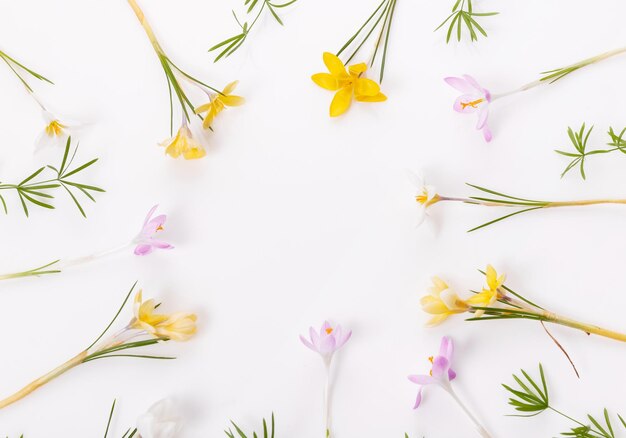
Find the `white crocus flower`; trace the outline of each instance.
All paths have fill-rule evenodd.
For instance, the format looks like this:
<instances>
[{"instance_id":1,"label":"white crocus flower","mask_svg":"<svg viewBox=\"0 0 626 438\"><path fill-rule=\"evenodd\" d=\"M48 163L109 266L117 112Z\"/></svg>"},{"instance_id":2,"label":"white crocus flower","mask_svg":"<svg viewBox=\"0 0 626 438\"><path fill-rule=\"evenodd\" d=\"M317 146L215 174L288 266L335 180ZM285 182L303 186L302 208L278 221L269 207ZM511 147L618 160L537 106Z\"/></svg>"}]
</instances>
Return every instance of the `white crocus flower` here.
<instances>
[{"instance_id":1,"label":"white crocus flower","mask_svg":"<svg viewBox=\"0 0 626 438\"><path fill-rule=\"evenodd\" d=\"M35 151L36 153L48 147L57 146L64 147L68 139L68 138L73 135L79 126L75 124L70 124L63 122L48 110L44 109L42 115L45 123L45 127L36 140Z\"/></svg>"},{"instance_id":2,"label":"white crocus flower","mask_svg":"<svg viewBox=\"0 0 626 438\"><path fill-rule=\"evenodd\" d=\"M427 208L439 200L439 196L433 186L427 185L421 173L417 173L407 170L406 172L410 181L416 189L415 195L415 199L418 205L418 209L417 226L421 225L424 221L427 215Z\"/></svg>"},{"instance_id":3,"label":"white crocus flower","mask_svg":"<svg viewBox=\"0 0 626 438\"><path fill-rule=\"evenodd\" d=\"M148 411L139 417L137 421L137 428L140 438L173 438L177 437L182 427L182 423L174 402L170 399L163 399L150 407Z\"/></svg>"}]
</instances>

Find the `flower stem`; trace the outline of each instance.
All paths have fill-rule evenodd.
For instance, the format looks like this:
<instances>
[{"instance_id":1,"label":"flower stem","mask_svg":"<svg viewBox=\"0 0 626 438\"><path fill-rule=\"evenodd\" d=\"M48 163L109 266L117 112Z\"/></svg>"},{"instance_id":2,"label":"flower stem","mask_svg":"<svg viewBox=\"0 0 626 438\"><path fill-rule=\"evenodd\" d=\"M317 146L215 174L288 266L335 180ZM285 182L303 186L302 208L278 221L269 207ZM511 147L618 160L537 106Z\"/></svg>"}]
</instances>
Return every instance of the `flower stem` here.
<instances>
[{"instance_id":1,"label":"flower stem","mask_svg":"<svg viewBox=\"0 0 626 438\"><path fill-rule=\"evenodd\" d=\"M325 360L325 375L324 400L324 434L324 438L330 438L330 384L331 360Z\"/></svg>"},{"instance_id":2,"label":"flower stem","mask_svg":"<svg viewBox=\"0 0 626 438\"><path fill-rule=\"evenodd\" d=\"M568 66L545 73L547 75L542 78L526 84L517 89L508 92L492 95L492 102L497 99L521 92L529 90L543 84L548 84L576 70L602 61L626 52L626 46L618 49L612 50L593 57L588 58ZM554 80L550 81L549 77L553 73L561 73Z\"/></svg>"},{"instance_id":3,"label":"flower stem","mask_svg":"<svg viewBox=\"0 0 626 438\"><path fill-rule=\"evenodd\" d=\"M472 422L475 426L477 431L481 437L486 438L491 438L491 436L477 419L461 400L454 391L451 385L447 385L443 386L448 393L455 401L459 405L466 415Z\"/></svg>"},{"instance_id":4,"label":"flower stem","mask_svg":"<svg viewBox=\"0 0 626 438\"><path fill-rule=\"evenodd\" d=\"M583 323L546 311L544 311L540 314L545 321L581 330L589 334L594 334L612 339L623 342L626 342L626 334L602 328L595 325Z\"/></svg>"},{"instance_id":5,"label":"flower stem","mask_svg":"<svg viewBox=\"0 0 626 438\"><path fill-rule=\"evenodd\" d=\"M144 29L151 43L157 54L161 55L165 55L165 54L158 41L154 33L143 12L139 6L136 0L128 0L129 4L135 13L140 23Z\"/></svg>"},{"instance_id":6,"label":"flower stem","mask_svg":"<svg viewBox=\"0 0 626 438\"><path fill-rule=\"evenodd\" d=\"M0 401L0 410L20 400L42 386L73 368L81 364L89 352L85 350L63 364L46 374L35 380L14 394Z\"/></svg>"}]
</instances>

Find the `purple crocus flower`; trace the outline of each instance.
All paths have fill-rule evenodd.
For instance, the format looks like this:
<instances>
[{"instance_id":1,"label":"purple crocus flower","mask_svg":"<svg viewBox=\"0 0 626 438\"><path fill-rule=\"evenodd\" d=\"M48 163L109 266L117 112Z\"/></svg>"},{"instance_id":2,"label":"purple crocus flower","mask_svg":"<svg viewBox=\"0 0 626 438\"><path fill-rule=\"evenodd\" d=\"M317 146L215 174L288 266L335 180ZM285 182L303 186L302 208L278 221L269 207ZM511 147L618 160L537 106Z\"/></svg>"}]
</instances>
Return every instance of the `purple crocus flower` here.
<instances>
[{"instance_id":1,"label":"purple crocus flower","mask_svg":"<svg viewBox=\"0 0 626 438\"><path fill-rule=\"evenodd\" d=\"M163 249L170 249L174 247L168 243L164 242L153 237L157 232L162 230L167 218L167 215L159 215L153 218L152 217L159 205L155 205L148 213L145 220L141 231L134 240L137 245L134 251L134 255L143 256L149 254L156 248Z\"/></svg>"},{"instance_id":2,"label":"purple crocus flower","mask_svg":"<svg viewBox=\"0 0 626 438\"><path fill-rule=\"evenodd\" d=\"M427 375L411 375L408 377L410 381L419 385L420 387L414 407L415 410L420 406L422 399L422 395L423 387L432 384L438 384L448 391L450 388L450 382L456 378L456 373L452 370L453 342L451 338L446 336L442 338L440 347L439 356L429 358L432 364L431 372Z\"/></svg>"},{"instance_id":3,"label":"purple crocus flower","mask_svg":"<svg viewBox=\"0 0 626 438\"><path fill-rule=\"evenodd\" d=\"M334 327L326 320L318 332L311 326L309 330L310 339L308 340L303 336L301 334L300 338L303 344L310 349L319 353L326 362L329 363L334 353L344 345L350 338L353 332L351 331L344 332L340 324Z\"/></svg>"},{"instance_id":4,"label":"purple crocus flower","mask_svg":"<svg viewBox=\"0 0 626 438\"><path fill-rule=\"evenodd\" d=\"M468 75L464 75L461 77L448 77L444 78L445 82L454 88L463 93L462 95L457 98L452 109L460 113L478 113L478 119L476 129L482 131L484 138L488 143L492 138L492 133L487 124L489 112L488 106L492 100L491 93L486 89L480 86L474 78Z\"/></svg>"}]
</instances>

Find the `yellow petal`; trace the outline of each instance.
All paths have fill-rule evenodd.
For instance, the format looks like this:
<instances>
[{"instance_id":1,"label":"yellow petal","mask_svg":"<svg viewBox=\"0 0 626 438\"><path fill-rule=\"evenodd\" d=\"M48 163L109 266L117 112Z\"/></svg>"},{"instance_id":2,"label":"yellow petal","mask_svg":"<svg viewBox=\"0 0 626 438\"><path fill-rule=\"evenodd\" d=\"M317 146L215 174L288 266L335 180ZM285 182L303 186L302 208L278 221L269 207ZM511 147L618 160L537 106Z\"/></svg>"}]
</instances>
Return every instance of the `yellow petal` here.
<instances>
[{"instance_id":1,"label":"yellow petal","mask_svg":"<svg viewBox=\"0 0 626 438\"><path fill-rule=\"evenodd\" d=\"M349 71L352 76L356 76L357 77L362 74L366 72L368 66L364 63L360 63L358 64L352 65L349 67Z\"/></svg>"},{"instance_id":2,"label":"yellow petal","mask_svg":"<svg viewBox=\"0 0 626 438\"><path fill-rule=\"evenodd\" d=\"M436 315L431 318L427 323L427 327L432 327L440 324L447 319L450 315L448 314L439 314L441 315Z\"/></svg>"},{"instance_id":3,"label":"yellow petal","mask_svg":"<svg viewBox=\"0 0 626 438\"><path fill-rule=\"evenodd\" d=\"M237 80L230 83L224 88L222 92L224 95L228 95L232 93L238 84L239 81Z\"/></svg>"},{"instance_id":4,"label":"yellow petal","mask_svg":"<svg viewBox=\"0 0 626 438\"><path fill-rule=\"evenodd\" d=\"M203 129L207 129L211 127L215 117L217 114L215 107L211 107L211 108L205 117L203 121Z\"/></svg>"},{"instance_id":5,"label":"yellow petal","mask_svg":"<svg viewBox=\"0 0 626 438\"><path fill-rule=\"evenodd\" d=\"M323 56L324 63L328 69L331 75L335 76L338 78L343 78L348 76L344 65L342 61L335 55L326 51Z\"/></svg>"},{"instance_id":6,"label":"yellow petal","mask_svg":"<svg viewBox=\"0 0 626 438\"><path fill-rule=\"evenodd\" d=\"M197 115L198 114L209 111L214 106L212 101L196 108L194 111Z\"/></svg>"},{"instance_id":7,"label":"yellow petal","mask_svg":"<svg viewBox=\"0 0 626 438\"><path fill-rule=\"evenodd\" d=\"M355 89L355 94L358 96L375 96L380 94L380 86L374 81L370 79L365 78L361 78L356 80Z\"/></svg>"},{"instance_id":8,"label":"yellow petal","mask_svg":"<svg viewBox=\"0 0 626 438\"><path fill-rule=\"evenodd\" d=\"M314 82L319 86L323 88L328 90L335 91L341 88L340 82L342 82L334 76L328 73L317 73L311 77Z\"/></svg>"},{"instance_id":9,"label":"yellow petal","mask_svg":"<svg viewBox=\"0 0 626 438\"><path fill-rule=\"evenodd\" d=\"M343 88L336 93L331 103L330 110L330 116L335 117L339 116L345 113L349 108L351 104L353 91L351 86Z\"/></svg>"},{"instance_id":10,"label":"yellow petal","mask_svg":"<svg viewBox=\"0 0 626 438\"><path fill-rule=\"evenodd\" d=\"M428 313L433 314L439 314L450 313L450 309L440 300L434 297L430 296L425 296L420 299L420 303L422 310Z\"/></svg>"},{"instance_id":11,"label":"yellow petal","mask_svg":"<svg viewBox=\"0 0 626 438\"><path fill-rule=\"evenodd\" d=\"M206 155L206 151L201 146L197 145L191 147L185 151L184 150L183 157L187 160L198 159L203 157Z\"/></svg>"},{"instance_id":12,"label":"yellow petal","mask_svg":"<svg viewBox=\"0 0 626 438\"><path fill-rule=\"evenodd\" d=\"M377 95L372 96L358 95L356 96L356 100L360 102L382 102L387 100L387 96L382 93L378 93Z\"/></svg>"},{"instance_id":13,"label":"yellow petal","mask_svg":"<svg viewBox=\"0 0 626 438\"><path fill-rule=\"evenodd\" d=\"M221 101L224 105L233 107L242 105L245 103L245 99L243 97L234 95L227 95L225 96L221 96Z\"/></svg>"}]
</instances>

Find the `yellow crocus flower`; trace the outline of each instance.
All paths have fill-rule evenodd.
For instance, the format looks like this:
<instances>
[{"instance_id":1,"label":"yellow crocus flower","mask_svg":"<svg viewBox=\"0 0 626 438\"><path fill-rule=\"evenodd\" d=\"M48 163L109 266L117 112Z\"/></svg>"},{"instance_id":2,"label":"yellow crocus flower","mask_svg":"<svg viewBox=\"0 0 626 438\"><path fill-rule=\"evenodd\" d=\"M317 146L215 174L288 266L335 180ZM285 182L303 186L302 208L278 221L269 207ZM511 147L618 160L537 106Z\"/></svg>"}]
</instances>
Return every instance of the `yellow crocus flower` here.
<instances>
[{"instance_id":1,"label":"yellow crocus flower","mask_svg":"<svg viewBox=\"0 0 626 438\"><path fill-rule=\"evenodd\" d=\"M196 331L196 315L187 313L180 312L169 315L155 313L157 305L153 298L143 302L141 289L136 295L134 301L134 317L128 327L132 329L142 330L155 336L176 341L187 341Z\"/></svg>"},{"instance_id":2,"label":"yellow crocus flower","mask_svg":"<svg viewBox=\"0 0 626 438\"><path fill-rule=\"evenodd\" d=\"M183 125L174 137L161 143L161 146L165 147L165 153L173 158L177 158L182 155L187 160L203 158L206 154L206 152L203 146L194 140L190 129L185 125Z\"/></svg>"},{"instance_id":3,"label":"yellow crocus flower","mask_svg":"<svg viewBox=\"0 0 626 438\"><path fill-rule=\"evenodd\" d=\"M217 94L210 98L210 102L195 109L195 114L207 113L203 121L203 128L206 129L210 128L216 116L227 107L241 106L245 103L245 99L243 97L231 94L237 86L238 81L233 81L225 87L221 94Z\"/></svg>"},{"instance_id":4,"label":"yellow crocus flower","mask_svg":"<svg viewBox=\"0 0 626 438\"><path fill-rule=\"evenodd\" d=\"M434 315L427 323L428 326L438 325L452 315L459 313L463 313L469 309L468 304L463 300L453 291L449 287L444 280L437 277L432 277L433 286L429 288L429 294L421 298L420 303L424 311L430 314Z\"/></svg>"},{"instance_id":5,"label":"yellow crocus flower","mask_svg":"<svg viewBox=\"0 0 626 438\"><path fill-rule=\"evenodd\" d=\"M349 108L351 104L353 96L357 101L366 102L379 102L384 101L388 98L380 91L380 86L373 80L362 77L367 69L367 65L362 63L349 66L347 72L345 66L341 60L335 55L326 51L323 55L324 62L330 73L318 73L313 75L312 79L316 84L325 89L336 92L330 106L330 117L336 117L345 113Z\"/></svg>"},{"instance_id":6,"label":"yellow crocus flower","mask_svg":"<svg viewBox=\"0 0 626 438\"><path fill-rule=\"evenodd\" d=\"M488 265L486 271L486 279L488 288L484 288L481 292L468 299L467 303L473 306L486 307L490 307L502 296L500 289L504 282L506 277L504 274L499 276L493 266ZM475 313L475 317L480 317L484 314L484 310L478 309Z\"/></svg>"}]
</instances>

